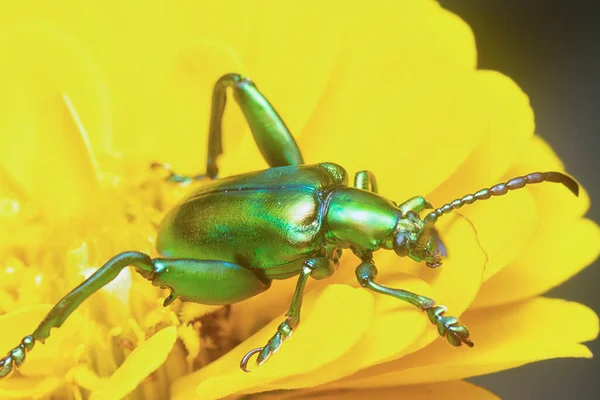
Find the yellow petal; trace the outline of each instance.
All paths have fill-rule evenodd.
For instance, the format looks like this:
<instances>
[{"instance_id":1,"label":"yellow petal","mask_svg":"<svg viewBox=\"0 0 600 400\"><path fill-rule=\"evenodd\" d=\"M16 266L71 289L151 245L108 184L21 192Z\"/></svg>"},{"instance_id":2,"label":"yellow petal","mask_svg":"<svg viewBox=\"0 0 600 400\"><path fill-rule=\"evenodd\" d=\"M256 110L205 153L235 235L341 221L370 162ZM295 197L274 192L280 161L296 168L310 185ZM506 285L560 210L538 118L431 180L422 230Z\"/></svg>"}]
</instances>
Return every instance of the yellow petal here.
<instances>
[{"instance_id":1,"label":"yellow petal","mask_svg":"<svg viewBox=\"0 0 600 400\"><path fill-rule=\"evenodd\" d=\"M0 26L7 29L3 32L13 32L19 29L32 30L21 36L6 35L5 37L14 51L19 51L18 47L37 49L27 54L18 53L22 58L13 59L11 66L20 70L19 77L24 72L26 77L44 83L40 89L58 89L64 84L63 90L70 95L88 129L92 146L97 151L105 152L111 149L110 107L108 103L109 91L105 79L106 65L113 62L113 70L116 65L123 67L124 59L116 61L99 57L99 48L104 55L118 56L117 45L123 42L123 35L115 35L115 27L107 25L101 13L97 12L95 4L66 0L58 4L50 5L42 0L25 0L17 3L6 4L0 17ZM41 74L34 73L40 67ZM48 37L40 38L39 33ZM43 58L44 63L37 62ZM27 84L21 89L27 89Z\"/></svg>"},{"instance_id":2,"label":"yellow petal","mask_svg":"<svg viewBox=\"0 0 600 400\"><path fill-rule=\"evenodd\" d=\"M98 179L87 130L99 128L95 125L86 129L86 124L101 119L107 119L106 106L107 101L102 80L84 48L60 28L49 23L24 20L7 26L3 32L7 40L0 41L0 51L7 57L11 57L12 62L3 64L0 85L7 101L0 105L0 122L3 132L0 136L0 144L3 166L21 186L22 190L42 207L49 216L58 218L85 213L95 204L99 196Z\"/></svg>"},{"instance_id":3,"label":"yellow petal","mask_svg":"<svg viewBox=\"0 0 600 400\"><path fill-rule=\"evenodd\" d=\"M389 385L382 386L370 385L368 381L363 381L362 389L357 388L347 391L319 392L318 389L310 392L310 399L337 399L344 400L374 398L386 399L427 400L435 400L439 399L450 400L461 400L465 399L482 400L495 400L499 398L490 392L480 387L468 382L462 381L456 381L418 385L400 386L394 386L395 382L389 382ZM304 398L306 391L301 391L298 396L294 396L294 393L284 393L289 399L300 398ZM272 399L269 395L266 399Z\"/></svg>"},{"instance_id":4,"label":"yellow petal","mask_svg":"<svg viewBox=\"0 0 600 400\"><path fill-rule=\"evenodd\" d=\"M474 348L454 348L439 341L418 352L395 361L368 369L346 380L345 387L360 387L362 378L369 378L383 386L387 381L396 384L414 384L445 380L453 380L490 373L519 366L536 361L560 357L577 357L590 358L591 354L587 347L578 343L594 339L598 333L598 318L593 311L582 305L562 300L543 298L537 298L527 302L470 312L462 316L464 323L468 326L475 344Z\"/></svg>"},{"instance_id":5,"label":"yellow petal","mask_svg":"<svg viewBox=\"0 0 600 400\"><path fill-rule=\"evenodd\" d=\"M294 334L269 361L259 368L253 367L252 359L249 366L253 372L249 374L243 372L238 367L241 358L250 350L264 345L276 331L278 325L284 320L284 315L277 318L256 334L218 360L200 370L186 376L174 383L173 392L175 399L187 399L196 395L205 399L217 398L243 391L252 392L255 387L283 378L308 373L339 358L357 343L371 322L373 314L373 299L370 293L362 289L356 289L343 285L330 285L321 290L313 291L306 296L302 309L302 321Z\"/></svg>"},{"instance_id":6,"label":"yellow petal","mask_svg":"<svg viewBox=\"0 0 600 400\"><path fill-rule=\"evenodd\" d=\"M379 178L381 192L398 201L415 195L428 193L468 156L483 135L485 122L480 111L480 93L474 82L473 64L455 55L474 54L472 35L464 23L432 2L389 2L376 7L347 6L345 10L348 14L348 37L329 86L299 140L309 162L328 161L338 162L352 172L364 169L372 170ZM429 29L424 30L421 22L424 18L430 21ZM365 22L377 19L376 25ZM432 110L437 110L433 118Z\"/></svg>"},{"instance_id":7,"label":"yellow petal","mask_svg":"<svg viewBox=\"0 0 600 400\"><path fill-rule=\"evenodd\" d=\"M177 328L172 326L161 330L139 346L127 357L123 363L106 382L106 384L99 390L93 391L89 399L94 399L121 398L135 389L141 381L163 364L170 352L174 344L177 337Z\"/></svg>"},{"instance_id":8,"label":"yellow petal","mask_svg":"<svg viewBox=\"0 0 600 400\"><path fill-rule=\"evenodd\" d=\"M254 30L250 40L261 45L252 47L242 56L252 78L276 108L296 137L300 137L305 124L317 106L318 102L331 78L332 68L337 60L341 46L342 26L342 15L339 11L339 5L334 3L324 3L317 0L309 0L301 2L283 2L272 0L256 5L255 10L257 19L254 23L261 28ZM242 145L251 143L246 140Z\"/></svg>"},{"instance_id":9,"label":"yellow petal","mask_svg":"<svg viewBox=\"0 0 600 400\"><path fill-rule=\"evenodd\" d=\"M246 52L251 39L251 33L258 28L256 10L252 3L209 3L203 2L138 4L110 0L99 6L107 17L109 26L114 27L118 33L110 36L112 47L117 50L117 55L101 53L100 61L107 70L114 93L113 123L115 132L115 148L120 151L143 162L156 161L169 162L179 173L205 173L207 136L213 85L220 76L229 72L248 73L240 54ZM241 112L236 108L234 101L230 101L225 113L224 128L224 154L229 155L247 131ZM220 166L228 167L230 163L221 161ZM115 63L115 59L123 62L123 67ZM132 116L131 107L139 111ZM233 162L245 165L239 158ZM224 170L222 176L230 173Z\"/></svg>"},{"instance_id":10,"label":"yellow petal","mask_svg":"<svg viewBox=\"0 0 600 400\"><path fill-rule=\"evenodd\" d=\"M154 102L149 106L161 111L158 115L148 118L154 125L150 131L127 135L127 142L122 143L123 148L156 160L172 164L175 170L181 173L197 174L205 172L207 140L213 86L220 76L228 72L246 73L247 69L233 49L221 43L205 39L177 49L177 53L166 53L168 63L161 75L156 77L155 95L150 97ZM228 102L224 124L223 146L226 154L236 147L233 143L238 144L247 130L242 114L232 97ZM225 167L229 164L225 159L219 159L219 165L224 167L222 174L230 174ZM144 145L143 151L137 143L141 141ZM238 159L235 165L246 164ZM165 120L163 113L171 117Z\"/></svg>"},{"instance_id":11,"label":"yellow petal","mask_svg":"<svg viewBox=\"0 0 600 400\"><path fill-rule=\"evenodd\" d=\"M442 204L464 195L494 184L505 174L513 162L520 154L519 149L527 145L533 133L534 126L533 115L528 98L512 80L494 71L478 71L475 78L480 94L478 98L480 112L485 114L485 123L482 128L486 133L462 165L427 197L434 204ZM462 139L462 135L454 134Z\"/></svg>"},{"instance_id":12,"label":"yellow petal","mask_svg":"<svg viewBox=\"0 0 600 400\"><path fill-rule=\"evenodd\" d=\"M14 376L1 382L0 383L0 399L7 399L36 398L41 398L49 395L54 391L58 389L64 384L64 380L58 377L53 376L45 377L35 377Z\"/></svg>"},{"instance_id":13,"label":"yellow petal","mask_svg":"<svg viewBox=\"0 0 600 400\"><path fill-rule=\"evenodd\" d=\"M453 175L428 196L428 200L437 207L480 189L489 187L503 180L513 178L505 175L511 163L519 154L518 150L529 142L533 131L533 117L527 97L511 80L497 73L488 71L480 71L477 76L482 92L488 94L480 100L486 102L487 121L486 134L475 150ZM495 199L471 206L467 206L459 211L472 220L482 245L490 258L486 267L485 280L493 275L519 254L533 234L536 220L536 215L532 196L526 190L512 193L501 199Z\"/></svg>"},{"instance_id":14,"label":"yellow petal","mask_svg":"<svg viewBox=\"0 0 600 400\"><path fill-rule=\"evenodd\" d=\"M477 233L478 240L488 257L488 261L485 268L484 280L488 279L506 266L509 262L518 257L534 235L538 221L533 197L527 190L510 193L503 198L492 199L460 210L461 213L471 220ZM448 248L449 252L454 250Z\"/></svg>"},{"instance_id":15,"label":"yellow petal","mask_svg":"<svg viewBox=\"0 0 600 400\"><path fill-rule=\"evenodd\" d=\"M596 259L600 252L600 228L592 221L586 219L568 220L553 220L542 221L536 235L519 257L483 285L474 303L471 308L481 308L504 304L520 300L540 294L558 285L577 273Z\"/></svg>"},{"instance_id":16,"label":"yellow petal","mask_svg":"<svg viewBox=\"0 0 600 400\"><path fill-rule=\"evenodd\" d=\"M96 390L101 388L104 384L103 380L97 376L95 372L91 370L89 366L85 365L77 365L70 370L67 375L67 379L71 379L84 389L91 391Z\"/></svg>"}]
</instances>

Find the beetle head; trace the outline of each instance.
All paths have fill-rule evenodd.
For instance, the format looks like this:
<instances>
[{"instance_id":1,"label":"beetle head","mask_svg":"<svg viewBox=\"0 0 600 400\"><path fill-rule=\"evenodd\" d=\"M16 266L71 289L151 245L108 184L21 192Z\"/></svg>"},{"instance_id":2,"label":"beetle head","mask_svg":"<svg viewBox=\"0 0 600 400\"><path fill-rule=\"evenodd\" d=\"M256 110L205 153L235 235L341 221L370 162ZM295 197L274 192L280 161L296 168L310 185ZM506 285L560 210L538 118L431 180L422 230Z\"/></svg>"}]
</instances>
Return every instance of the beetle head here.
<instances>
[{"instance_id":1,"label":"beetle head","mask_svg":"<svg viewBox=\"0 0 600 400\"><path fill-rule=\"evenodd\" d=\"M400 220L394 232L393 243L393 248L396 254L401 257L407 256L418 262L425 261L426 265L433 268L442 265L442 258L447 255L446 249L443 243L440 239L438 232L434 230L430 238L420 250L416 244L420 233L424 228L424 222L414 213L409 213Z\"/></svg>"}]
</instances>

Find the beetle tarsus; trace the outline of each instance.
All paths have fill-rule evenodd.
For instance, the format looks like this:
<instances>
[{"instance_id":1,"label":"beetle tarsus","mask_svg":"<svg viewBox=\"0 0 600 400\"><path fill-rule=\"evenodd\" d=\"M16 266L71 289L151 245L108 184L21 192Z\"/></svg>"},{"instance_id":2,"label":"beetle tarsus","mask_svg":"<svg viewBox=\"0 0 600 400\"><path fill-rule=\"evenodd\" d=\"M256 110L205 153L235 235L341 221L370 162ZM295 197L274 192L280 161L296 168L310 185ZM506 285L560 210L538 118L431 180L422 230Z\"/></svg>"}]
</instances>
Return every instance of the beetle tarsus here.
<instances>
[{"instance_id":1,"label":"beetle tarsus","mask_svg":"<svg viewBox=\"0 0 600 400\"><path fill-rule=\"evenodd\" d=\"M167 173L164 180L170 182L183 184L185 185L190 183L193 181L197 181L207 179L214 179L211 174L200 174L192 176L182 175L174 172L172 168L169 164L165 163L153 162L150 166L151 169L156 170L161 170Z\"/></svg>"},{"instance_id":2,"label":"beetle tarsus","mask_svg":"<svg viewBox=\"0 0 600 400\"><path fill-rule=\"evenodd\" d=\"M27 335L29 336L24 337L19 345L7 353L8 354L4 358L0 359L0 379L7 378L11 376L15 369L19 369L25 360L27 352L33 348L35 341L32 335Z\"/></svg>"},{"instance_id":3,"label":"beetle tarsus","mask_svg":"<svg viewBox=\"0 0 600 400\"><path fill-rule=\"evenodd\" d=\"M279 325L276 333L272 336L264 347L256 348L247 353L242 359L240 363L240 368L245 372L252 372L247 369L247 364L249 360L254 354L259 353L256 361L256 365L259 366L263 365L275 352L277 352L285 340L289 338L293 332L293 328L298 324L291 321L288 319Z\"/></svg>"},{"instance_id":4,"label":"beetle tarsus","mask_svg":"<svg viewBox=\"0 0 600 400\"><path fill-rule=\"evenodd\" d=\"M444 316L444 314L447 307L435 305L424 310L427 314L431 323L437 326L439 335L446 338L451 345L457 347L463 344L469 347L473 347L474 343L469 338L469 332L466 326L459 323L458 319L454 317Z\"/></svg>"}]
</instances>

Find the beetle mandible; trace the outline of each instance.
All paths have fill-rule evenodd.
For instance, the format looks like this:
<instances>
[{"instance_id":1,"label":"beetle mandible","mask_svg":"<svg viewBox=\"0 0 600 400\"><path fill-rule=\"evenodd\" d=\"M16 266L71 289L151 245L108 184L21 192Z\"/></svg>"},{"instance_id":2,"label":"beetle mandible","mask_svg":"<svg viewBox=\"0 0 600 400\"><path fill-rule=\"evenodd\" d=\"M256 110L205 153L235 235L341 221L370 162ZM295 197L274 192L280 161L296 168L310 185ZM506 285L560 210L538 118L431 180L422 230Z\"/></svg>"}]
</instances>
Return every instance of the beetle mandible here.
<instances>
[{"instance_id":1,"label":"beetle mandible","mask_svg":"<svg viewBox=\"0 0 600 400\"><path fill-rule=\"evenodd\" d=\"M266 291L274 279L285 279L297 276L297 284L285 320L266 344L247 353L239 365L246 372L249 359L258 352L256 364L261 365L277 350L299 324L304 288L309 278L324 279L336 272L343 249L349 249L361 260L355 272L359 284L367 289L408 302L426 313L439 332L453 346L472 345L468 329L455 318L444 315L446 309L429 298L405 290L387 287L376 282L377 269L371 256L379 249L392 250L400 257L409 257L430 267L441 266L444 249L434 228L439 217L465 205L544 181L561 183L577 196L580 187L573 179L559 172L534 172L467 195L435 209L420 195L398 205L378 194L376 177L369 171L358 171L351 186L345 168L333 163L305 165L298 146L282 119L252 81L240 74L223 75L214 85L210 118L206 171L203 175L185 176L174 173L165 164L152 164L169 172L168 181L177 182L207 179L212 181L194 191L166 215L158 231L157 250L165 258L153 258L141 252L131 251L116 255L55 305L36 329L0 360L0 379L21 366L36 341L45 341L53 327L58 328L83 301L114 279L122 269L131 266L154 285L172 290L164 302L165 307L178 297L183 301L220 305L236 303ZM219 179L216 159L222 154L222 135L221 124L228 89L232 90L235 99L241 108L260 151L271 169ZM427 209L433 209L422 220L418 214Z\"/></svg>"}]
</instances>

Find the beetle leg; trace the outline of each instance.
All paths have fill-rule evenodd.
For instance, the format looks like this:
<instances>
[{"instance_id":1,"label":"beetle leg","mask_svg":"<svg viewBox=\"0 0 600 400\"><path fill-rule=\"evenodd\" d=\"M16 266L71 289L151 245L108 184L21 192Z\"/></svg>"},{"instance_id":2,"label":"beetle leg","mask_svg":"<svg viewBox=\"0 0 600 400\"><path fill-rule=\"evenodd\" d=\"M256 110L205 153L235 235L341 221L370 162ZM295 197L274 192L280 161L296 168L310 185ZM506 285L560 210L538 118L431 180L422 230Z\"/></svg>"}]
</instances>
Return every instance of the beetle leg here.
<instances>
[{"instance_id":1,"label":"beetle leg","mask_svg":"<svg viewBox=\"0 0 600 400\"><path fill-rule=\"evenodd\" d=\"M8 377L13 371L13 367L18 369L25 360L27 352L33 348L36 341L44 342L50 335L50 330L55 327L59 328L68 317L85 299L117 277L121 270L130 265L135 266L140 274L147 278L153 274L153 266L149 255L137 252L125 252L114 257L80 285L60 300L51 310L33 333L23 338L20 344L9 352L6 357L0 359L0 378Z\"/></svg>"},{"instance_id":2,"label":"beetle leg","mask_svg":"<svg viewBox=\"0 0 600 400\"><path fill-rule=\"evenodd\" d=\"M198 180L211 179L204 174L190 176L188 175L182 175L174 172L169 164L165 163L153 162L150 167L152 169L159 169L165 171L168 175L164 179L169 182L179 183L186 184L194 180Z\"/></svg>"},{"instance_id":3,"label":"beetle leg","mask_svg":"<svg viewBox=\"0 0 600 400\"><path fill-rule=\"evenodd\" d=\"M365 190L375 193L378 193L378 189L376 177L371 171L365 171L360 171L355 174L354 181L354 187Z\"/></svg>"},{"instance_id":4,"label":"beetle leg","mask_svg":"<svg viewBox=\"0 0 600 400\"><path fill-rule=\"evenodd\" d=\"M118 254L112 258L81 284L61 299L49 312L33 333L23 338L20 344L9 352L6 357L0 359L0 379L9 376L15 368L19 368L25 360L27 352L33 348L36 341L44 342L49 336L52 328L59 328L69 316L83 301L117 277L122 270L128 266L134 266L137 272L145 278L152 281L153 285L167 287L173 291L163 304L168 305L177 297L186 300L201 302L205 304L229 304L246 299L264 291L269 288L271 281L258 276L248 269L235 264L217 260L175 259L152 258L144 253L130 251Z\"/></svg>"},{"instance_id":5,"label":"beetle leg","mask_svg":"<svg viewBox=\"0 0 600 400\"><path fill-rule=\"evenodd\" d=\"M279 115L263 94L259 91L254 83L248 78L238 74L231 73L223 76L216 82L213 91L208 144L207 170L206 174L213 178L217 176L218 170L216 159L223 152L222 145L222 118L226 102L226 89L231 87L235 99L242 110L254 137L255 141L265 160L271 167L303 164L304 162L300 151L291 133Z\"/></svg>"},{"instance_id":6,"label":"beetle leg","mask_svg":"<svg viewBox=\"0 0 600 400\"><path fill-rule=\"evenodd\" d=\"M316 279L323 279L331 275L337 269L338 263L338 259L331 259L324 257L317 257L306 260L302 267L291 303L284 322L280 324L275 334L270 338L265 346L254 349L247 353L242 359L240 363L240 368L246 372L250 372L247 368L249 360L254 354L259 353L255 364L259 366L265 363L270 357L274 353L278 351L284 341L290 337L295 329L300 323L300 314L306 282L310 276ZM333 249L332 252L339 257L339 249Z\"/></svg>"},{"instance_id":7,"label":"beetle leg","mask_svg":"<svg viewBox=\"0 0 600 400\"><path fill-rule=\"evenodd\" d=\"M275 109L250 79L239 74L231 73L223 76L217 81L213 89L208 141L206 173L193 176L184 176L173 173L170 169L162 167L170 173L166 180L174 182L186 182L208 178L215 179L218 174L217 158L223 153L222 142L222 119L225 108L228 88L232 88L234 98L242 110L253 135L256 143L265 160L272 167L304 164L303 157L291 133ZM154 163L152 167L165 165L164 164Z\"/></svg>"},{"instance_id":8,"label":"beetle leg","mask_svg":"<svg viewBox=\"0 0 600 400\"><path fill-rule=\"evenodd\" d=\"M435 305L434 300L405 290L391 288L375 283L374 280L377 275L377 269L372 260L366 257L356 270L356 276L361 286L369 289L375 292L391 296L409 303L426 312L432 324L436 325L440 336L445 337L451 345L456 346L463 344L472 347L473 343L469 338L469 332L466 326L460 324L457 318L442 315L447 309L443 306Z\"/></svg>"}]
</instances>

